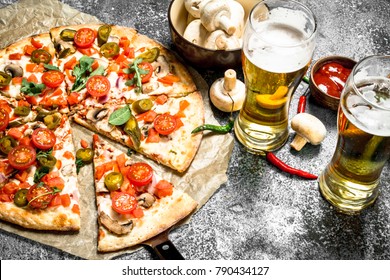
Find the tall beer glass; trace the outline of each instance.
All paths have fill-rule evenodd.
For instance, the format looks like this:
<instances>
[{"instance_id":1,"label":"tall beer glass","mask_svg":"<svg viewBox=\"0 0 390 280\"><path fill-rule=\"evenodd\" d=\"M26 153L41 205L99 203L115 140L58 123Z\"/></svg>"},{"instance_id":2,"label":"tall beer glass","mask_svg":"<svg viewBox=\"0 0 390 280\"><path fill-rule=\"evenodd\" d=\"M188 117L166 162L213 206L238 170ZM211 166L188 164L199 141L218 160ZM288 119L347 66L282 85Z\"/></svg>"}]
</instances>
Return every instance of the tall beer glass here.
<instances>
[{"instance_id":1,"label":"tall beer glass","mask_svg":"<svg viewBox=\"0 0 390 280\"><path fill-rule=\"evenodd\" d=\"M272 0L266 0L257 4L252 10L248 18L244 34L242 60L246 89L246 98L238 117L235 122L235 132L238 139L250 152L261 154L265 151L275 150L283 146L288 137L288 114L290 101L294 91L300 82L310 63L314 49L316 30L316 21L312 12L306 6L294 1Z\"/></svg>"},{"instance_id":2,"label":"tall beer glass","mask_svg":"<svg viewBox=\"0 0 390 280\"><path fill-rule=\"evenodd\" d=\"M338 113L338 139L336 149L331 161L321 175L319 180L320 190L323 196L340 211L349 214L355 214L373 203L378 196L380 177L382 170L390 156L390 56L372 56L362 60L354 67L342 93ZM389 178L385 181L389 184Z\"/></svg>"}]
</instances>

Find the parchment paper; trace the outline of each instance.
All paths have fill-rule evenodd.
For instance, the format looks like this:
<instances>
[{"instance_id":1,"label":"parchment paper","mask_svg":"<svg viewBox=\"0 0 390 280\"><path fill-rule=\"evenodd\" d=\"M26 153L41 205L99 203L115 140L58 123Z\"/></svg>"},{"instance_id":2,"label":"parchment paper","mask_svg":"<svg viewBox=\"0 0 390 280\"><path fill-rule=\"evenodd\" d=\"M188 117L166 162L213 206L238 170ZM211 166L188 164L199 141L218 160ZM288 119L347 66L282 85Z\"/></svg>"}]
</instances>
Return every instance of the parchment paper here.
<instances>
[{"instance_id":1,"label":"parchment paper","mask_svg":"<svg viewBox=\"0 0 390 280\"><path fill-rule=\"evenodd\" d=\"M215 135L205 134L197 154L189 169L182 175L166 167L159 165L139 155L134 155L149 162L156 171L164 173L164 178L171 181L176 187L182 189L194 198L199 204L198 210L227 179L226 172L233 146L233 138L229 135ZM77 256L88 259L108 259L121 254L132 252L137 248L128 249L113 253L97 253L97 227L96 210L92 164L82 168L78 176L79 186L81 197L80 201L81 215L81 231L71 233L57 233L28 230L5 222L0 222L0 228L47 245L52 246ZM48 32L51 27L62 25L92 23L101 22L95 17L78 11L55 0L38 1L30 0L23 0L0 10L0 49L8 45L30 35ZM208 95L208 85L196 71L190 68L191 73L204 99L206 123L218 124L211 111ZM73 138L76 148L79 148L80 139L92 140L92 133L86 129L76 124L72 124ZM126 148L115 143L110 142L125 152Z\"/></svg>"}]
</instances>

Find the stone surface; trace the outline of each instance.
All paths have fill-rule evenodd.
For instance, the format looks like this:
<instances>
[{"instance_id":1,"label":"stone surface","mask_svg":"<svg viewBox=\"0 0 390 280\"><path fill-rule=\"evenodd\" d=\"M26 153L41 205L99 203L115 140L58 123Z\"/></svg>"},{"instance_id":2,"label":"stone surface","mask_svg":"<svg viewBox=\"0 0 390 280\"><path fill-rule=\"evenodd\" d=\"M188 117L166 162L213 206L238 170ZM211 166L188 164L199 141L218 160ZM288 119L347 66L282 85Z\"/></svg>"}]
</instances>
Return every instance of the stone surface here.
<instances>
[{"instance_id":1,"label":"stone surface","mask_svg":"<svg viewBox=\"0 0 390 280\"><path fill-rule=\"evenodd\" d=\"M169 237L186 259L390 259L390 169L388 163L383 172L380 198L373 206L358 216L348 216L337 213L320 195L317 182L303 180L278 171L259 156L249 154L236 141L228 170L229 181L221 187L202 209L193 216L191 223L173 231ZM337 0L329 1L301 0L313 10L318 20L318 42L313 61L325 55L343 55L358 60L370 54L384 54L389 52L390 25L388 23L388 14L390 10L390 1ZM135 27L142 33L162 43L168 47L173 48L169 33L167 14L169 4L169 0L82 0L64 0L64 2L79 10L96 16L102 21L113 24ZM281 158L291 165L318 174L326 165L332 155L336 142L336 113L317 106L310 99L307 111L315 115L324 122L328 130L328 134L321 146L307 146L299 153L293 152L287 145L276 153ZM77 259L77 257L0 230L0 259ZM210 86L215 79L223 76L223 71L198 70ZM135 253L121 256L118 259L151 259L155 256L143 249ZM296 110L297 99L308 85L301 84L292 102L290 112L292 116ZM226 123L229 115L215 110L215 116L222 123ZM0 8L15 2L14 0L0 0ZM237 69L239 79L243 80L241 69Z\"/></svg>"}]
</instances>

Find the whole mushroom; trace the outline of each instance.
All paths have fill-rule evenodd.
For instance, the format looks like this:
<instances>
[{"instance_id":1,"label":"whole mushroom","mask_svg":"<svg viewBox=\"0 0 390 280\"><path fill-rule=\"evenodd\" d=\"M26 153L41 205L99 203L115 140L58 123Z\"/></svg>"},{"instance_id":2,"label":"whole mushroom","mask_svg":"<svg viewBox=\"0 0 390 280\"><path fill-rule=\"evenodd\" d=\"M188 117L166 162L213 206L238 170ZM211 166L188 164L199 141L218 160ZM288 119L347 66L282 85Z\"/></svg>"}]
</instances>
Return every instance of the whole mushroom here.
<instances>
[{"instance_id":1,"label":"whole mushroom","mask_svg":"<svg viewBox=\"0 0 390 280\"><path fill-rule=\"evenodd\" d=\"M191 22L187 26L183 35L184 38L193 43L200 46L203 46L205 38L208 37L209 32L205 29L200 20L201 19L196 19Z\"/></svg>"},{"instance_id":2,"label":"whole mushroom","mask_svg":"<svg viewBox=\"0 0 390 280\"><path fill-rule=\"evenodd\" d=\"M232 20L232 16L234 12L229 4L230 0L212 0L205 3L200 10L200 18L205 28L210 32L212 32L218 29L224 30L227 34L232 35L235 33L236 29L235 23Z\"/></svg>"},{"instance_id":3,"label":"whole mushroom","mask_svg":"<svg viewBox=\"0 0 390 280\"><path fill-rule=\"evenodd\" d=\"M326 135L326 129L323 123L316 117L310 114L306 113L299 113L292 118L291 123L291 128L297 133L290 145L293 148L298 151L302 149L307 142L311 143L313 145L317 145L322 142Z\"/></svg>"},{"instance_id":4,"label":"whole mushroom","mask_svg":"<svg viewBox=\"0 0 390 280\"><path fill-rule=\"evenodd\" d=\"M210 0L184 0L184 4L186 9L191 16L195 18L200 18L200 7Z\"/></svg>"},{"instance_id":5,"label":"whole mushroom","mask_svg":"<svg viewBox=\"0 0 390 280\"><path fill-rule=\"evenodd\" d=\"M230 69L225 72L224 77L216 80L212 85L210 89L210 98L212 103L221 111L228 112L240 110L243 104L245 97L245 87L244 83L237 79L235 70Z\"/></svg>"},{"instance_id":6,"label":"whole mushroom","mask_svg":"<svg viewBox=\"0 0 390 280\"><path fill-rule=\"evenodd\" d=\"M217 30L212 32L206 37L206 38L203 46L206 48L216 50L228 50L241 48L242 44L241 40L235 36L231 36L222 30Z\"/></svg>"}]
</instances>

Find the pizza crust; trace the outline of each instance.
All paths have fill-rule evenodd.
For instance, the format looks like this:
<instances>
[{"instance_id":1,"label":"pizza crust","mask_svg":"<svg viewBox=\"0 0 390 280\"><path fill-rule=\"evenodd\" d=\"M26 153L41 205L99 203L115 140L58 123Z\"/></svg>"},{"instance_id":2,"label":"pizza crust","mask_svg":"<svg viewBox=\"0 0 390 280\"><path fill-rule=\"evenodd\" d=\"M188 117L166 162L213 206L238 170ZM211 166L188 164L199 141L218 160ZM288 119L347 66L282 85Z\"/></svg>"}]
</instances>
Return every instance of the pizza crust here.
<instances>
[{"instance_id":1,"label":"pizza crust","mask_svg":"<svg viewBox=\"0 0 390 280\"><path fill-rule=\"evenodd\" d=\"M153 237L166 230L190 214L197 206L197 202L193 200L190 196L175 188L172 195L158 200L151 208L144 210L144 218L134 220L134 227L131 232L123 236L119 236L111 233L101 225L98 226L100 231L98 242L98 251L103 252L108 252L134 246L143 242Z\"/></svg>"},{"instance_id":2,"label":"pizza crust","mask_svg":"<svg viewBox=\"0 0 390 280\"><path fill-rule=\"evenodd\" d=\"M0 203L0 219L19 225L26 228L41 230L54 230L63 231L80 230L80 216L77 214L72 212L71 208L64 208L63 206L53 207L41 210L35 210L20 208L11 202L9 203Z\"/></svg>"}]
</instances>

